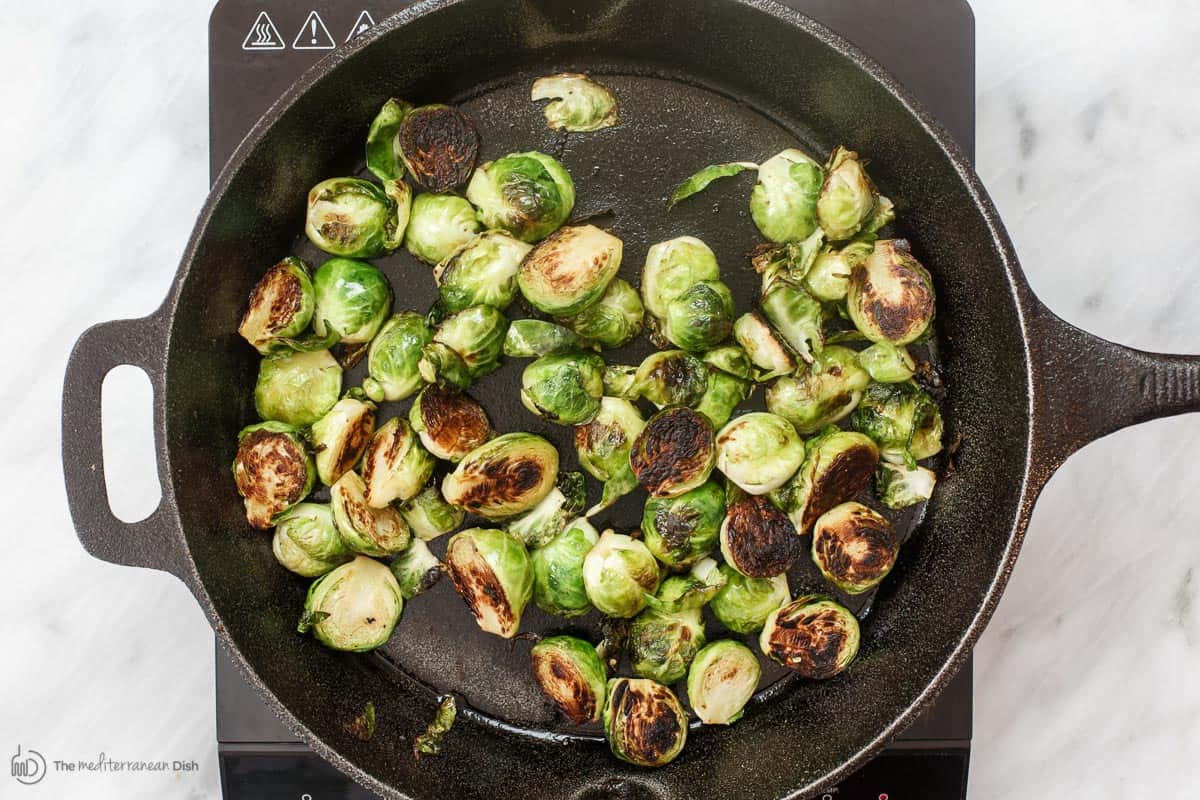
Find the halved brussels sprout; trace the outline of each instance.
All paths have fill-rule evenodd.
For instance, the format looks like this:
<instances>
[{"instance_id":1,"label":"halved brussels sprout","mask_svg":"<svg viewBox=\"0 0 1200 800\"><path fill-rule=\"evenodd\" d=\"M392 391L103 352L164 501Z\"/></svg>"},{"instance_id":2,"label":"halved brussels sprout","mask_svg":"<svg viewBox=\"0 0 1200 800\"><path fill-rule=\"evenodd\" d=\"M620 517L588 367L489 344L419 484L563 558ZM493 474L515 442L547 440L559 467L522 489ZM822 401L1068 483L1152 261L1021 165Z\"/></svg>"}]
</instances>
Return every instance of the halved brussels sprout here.
<instances>
[{"instance_id":1,"label":"halved brussels sprout","mask_svg":"<svg viewBox=\"0 0 1200 800\"><path fill-rule=\"evenodd\" d=\"M861 594L877 586L894 567L901 545L900 539L886 519L861 503L850 501L832 508L817 519L813 529L812 558L823 576L839 589L851 595Z\"/></svg>"},{"instance_id":2,"label":"halved brussels sprout","mask_svg":"<svg viewBox=\"0 0 1200 800\"><path fill-rule=\"evenodd\" d=\"M870 382L869 376L858 364L857 355L848 348L830 345L824 348L808 370L799 375L781 377L767 389L766 402L768 410L788 420L803 435L814 433L850 414L858 404Z\"/></svg>"},{"instance_id":3,"label":"halved brussels sprout","mask_svg":"<svg viewBox=\"0 0 1200 800\"><path fill-rule=\"evenodd\" d=\"M643 508L642 529L647 547L660 562L671 567L687 567L703 559L717 547L720 528L725 516L725 492L719 483L710 480L703 485L675 497L663 498L650 497Z\"/></svg>"},{"instance_id":4,"label":"halved brussels sprout","mask_svg":"<svg viewBox=\"0 0 1200 800\"><path fill-rule=\"evenodd\" d=\"M852 498L869 484L879 460L879 451L873 441L863 434L833 428L808 441L805 460L793 478L771 497L789 515L798 532L802 535L807 534L820 516L835 506Z\"/></svg>"},{"instance_id":5,"label":"halved brussels sprout","mask_svg":"<svg viewBox=\"0 0 1200 800\"><path fill-rule=\"evenodd\" d=\"M620 239L592 225L579 225L560 228L535 246L522 262L518 275L518 285L525 299L538 310L557 317L573 316L599 301L620 267L623 245Z\"/></svg>"},{"instance_id":6,"label":"halved brussels sprout","mask_svg":"<svg viewBox=\"0 0 1200 800\"><path fill-rule=\"evenodd\" d=\"M338 532L349 548L364 555L383 557L394 555L402 551L409 545L411 535L407 525L398 510L391 506L377 508L369 505L365 497L366 485L356 472L346 472L331 488L331 503Z\"/></svg>"},{"instance_id":7,"label":"halved brussels sprout","mask_svg":"<svg viewBox=\"0 0 1200 800\"><path fill-rule=\"evenodd\" d=\"M378 269L368 263L347 258L334 258L328 260L317 269L313 279L316 301L313 320L313 331L320 337L335 335L345 344L359 344L372 341L388 317L392 299L391 285Z\"/></svg>"},{"instance_id":8,"label":"halved brussels sprout","mask_svg":"<svg viewBox=\"0 0 1200 800\"><path fill-rule=\"evenodd\" d=\"M633 617L646 606L646 595L655 593L659 584L659 569L654 557L642 542L607 529L584 558L582 574L587 597L600 612L612 617L625 618Z\"/></svg>"},{"instance_id":9,"label":"halved brussels sprout","mask_svg":"<svg viewBox=\"0 0 1200 800\"><path fill-rule=\"evenodd\" d=\"M720 280L720 272L714 252L700 239L688 235L655 244L649 248L642 272L641 291L644 307L653 316L661 320L667 317L669 304L699 282Z\"/></svg>"},{"instance_id":10,"label":"halved brussels sprout","mask_svg":"<svg viewBox=\"0 0 1200 800\"><path fill-rule=\"evenodd\" d=\"M390 568L397 581L403 597L407 601L430 588L440 579L442 571L441 563L422 539L413 539L407 549L397 556L390 564Z\"/></svg>"},{"instance_id":11,"label":"halved brussels sprout","mask_svg":"<svg viewBox=\"0 0 1200 800\"><path fill-rule=\"evenodd\" d=\"M930 395L911 381L892 384L871 384L863 395L862 401L851 417L851 423L855 430L865 434L876 442L884 459L893 463L915 466L916 461L936 455L942 448L943 421L937 404Z\"/></svg>"},{"instance_id":12,"label":"halved brussels sprout","mask_svg":"<svg viewBox=\"0 0 1200 800\"><path fill-rule=\"evenodd\" d=\"M917 340L929 330L935 312L935 293L929 273L910 253L908 243L903 240L882 240L876 242L873 251L852 273L847 298L847 311L856 328L871 341L904 345Z\"/></svg>"},{"instance_id":13,"label":"halved brussels sprout","mask_svg":"<svg viewBox=\"0 0 1200 800\"><path fill-rule=\"evenodd\" d=\"M430 386L422 390L410 408L409 421L427 450L438 458L456 463L460 461L469 453L487 442L493 436L493 429L483 407L471 397L454 389Z\"/></svg>"},{"instance_id":14,"label":"halved brussels sprout","mask_svg":"<svg viewBox=\"0 0 1200 800\"><path fill-rule=\"evenodd\" d=\"M478 149L478 135L469 118L459 111L446 105L434 104L407 110L401 120L396 139L401 156L413 180L427 191L438 193L447 192L467 181L474 167Z\"/></svg>"},{"instance_id":15,"label":"halved brussels sprout","mask_svg":"<svg viewBox=\"0 0 1200 800\"><path fill-rule=\"evenodd\" d=\"M688 723L686 714L678 700L669 688L650 679L621 677L608 680L608 701L603 713L605 733L611 752L623 761L642 767L661 767L671 762L682 750L686 742Z\"/></svg>"},{"instance_id":16,"label":"halved brussels sprout","mask_svg":"<svg viewBox=\"0 0 1200 800\"><path fill-rule=\"evenodd\" d=\"M706 364L697 357L680 350L667 350L653 353L646 357L636 370L632 391L650 401L660 408L677 405L694 406L700 402L708 386L710 370Z\"/></svg>"},{"instance_id":17,"label":"halved brussels sprout","mask_svg":"<svg viewBox=\"0 0 1200 800\"><path fill-rule=\"evenodd\" d=\"M238 435L238 449L233 465L233 473L239 494L243 497L248 522L256 529L269 529L280 514L303 500L312 490L316 476L316 467L299 430L285 423L269 421L241 429Z\"/></svg>"},{"instance_id":18,"label":"halved brussels sprout","mask_svg":"<svg viewBox=\"0 0 1200 800\"><path fill-rule=\"evenodd\" d=\"M805 239L813 233L817 226L818 197L822 187L823 171L817 163L800 150L788 148L759 165L758 179L750 197L750 209L753 220L764 237L774 242L798 241Z\"/></svg>"},{"instance_id":19,"label":"halved brussels sprout","mask_svg":"<svg viewBox=\"0 0 1200 800\"><path fill-rule=\"evenodd\" d=\"M314 449L318 476L324 485L331 485L358 463L374 430L375 424L375 404L351 395L342 399L325 415L312 425L309 437Z\"/></svg>"},{"instance_id":20,"label":"halved brussels sprout","mask_svg":"<svg viewBox=\"0 0 1200 800\"><path fill-rule=\"evenodd\" d=\"M887 342L878 342L858 352L859 364L867 371L873 381L880 383L897 383L906 381L912 378L916 370L916 365L912 357L904 346L897 346Z\"/></svg>"},{"instance_id":21,"label":"halved brussels sprout","mask_svg":"<svg viewBox=\"0 0 1200 800\"><path fill-rule=\"evenodd\" d=\"M823 248L804 277L804 286L813 297L824 302L840 302L846 298L852 273L872 252L873 244L869 242L851 242L839 250L829 247Z\"/></svg>"},{"instance_id":22,"label":"halved brussels sprout","mask_svg":"<svg viewBox=\"0 0 1200 800\"><path fill-rule=\"evenodd\" d=\"M554 446L541 437L526 433L508 433L493 439L470 452L443 482L443 495L448 502L490 520L502 519L520 514L533 508L554 488L558 473L559 456Z\"/></svg>"},{"instance_id":23,"label":"halved brussels sprout","mask_svg":"<svg viewBox=\"0 0 1200 800\"><path fill-rule=\"evenodd\" d=\"M771 613L790 600L791 596L786 574L781 574L768 578L749 578L728 565L721 565L721 571L727 582L711 601L710 607L715 617L728 629L737 633L750 633L760 630Z\"/></svg>"},{"instance_id":24,"label":"halved brussels sprout","mask_svg":"<svg viewBox=\"0 0 1200 800\"><path fill-rule=\"evenodd\" d=\"M607 693L606 670L596 650L590 643L572 636L554 636L543 639L533 647L530 654L534 676L546 697L573 723L580 724L600 721Z\"/></svg>"},{"instance_id":25,"label":"halved brussels sprout","mask_svg":"<svg viewBox=\"0 0 1200 800\"><path fill-rule=\"evenodd\" d=\"M932 470L919 466L911 468L882 461L876 474L875 485L876 494L882 504L893 509L906 508L929 500L936 485L937 476Z\"/></svg>"},{"instance_id":26,"label":"halved brussels sprout","mask_svg":"<svg viewBox=\"0 0 1200 800\"><path fill-rule=\"evenodd\" d=\"M702 355L702 360L717 370L745 381L753 381L756 376L756 369L746 352L740 345L730 344L710 350Z\"/></svg>"},{"instance_id":27,"label":"halved brussels sprout","mask_svg":"<svg viewBox=\"0 0 1200 800\"><path fill-rule=\"evenodd\" d=\"M272 549L277 561L289 571L305 577L317 577L354 558L354 554L343 541L337 531L330 506L326 504L300 503L287 510L276 518L277 525L272 540Z\"/></svg>"},{"instance_id":28,"label":"halved brussels sprout","mask_svg":"<svg viewBox=\"0 0 1200 800\"><path fill-rule=\"evenodd\" d=\"M423 385L418 366L424 346L432 341L433 334L424 317L413 312L402 312L391 317L382 327L371 343L368 352L368 378L363 381L363 390L376 402L395 402L409 397Z\"/></svg>"},{"instance_id":29,"label":"halved brussels sprout","mask_svg":"<svg viewBox=\"0 0 1200 800\"><path fill-rule=\"evenodd\" d=\"M582 473L576 472L559 473L555 488L533 509L506 524L507 531L519 539L529 548L544 546L565 529L567 522L577 517L583 510L586 503L586 485Z\"/></svg>"},{"instance_id":30,"label":"halved brussels sprout","mask_svg":"<svg viewBox=\"0 0 1200 800\"><path fill-rule=\"evenodd\" d=\"M383 645L390 637L402 613L403 597L395 578L388 567L370 558L359 556L352 561L337 567L314 581L307 593L304 613L298 626L299 633L312 632L316 639L331 649L364 653Z\"/></svg>"},{"instance_id":31,"label":"halved brussels sprout","mask_svg":"<svg viewBox=\"0 0 1200 800\"><path fill-rule=\"evenodd\" d=\"M364 494L367 505L373 508L384 508L396 501L405 502L419 494L432 475L435 464L434 458L422 445L409 424L397 416L389 420L371 437L364 454L362 472L365 488Z\"/></svg>"},{"instance_id":32,"label":"halved brussels sprout","mask_svg":"<svg viewBox=\"0 0 1200 800\"><path fill-rule=\"evenodd\" d=\"M327 349L313 352L299 352L265 358L261 361L254 394L257 413L262 419L279 421L298 427L309 426L327 413L338 400L341 393L342 368Z\"/></svg>"},{"instance_id":33,"label":"halved brussels sprout","mask_svg":"<svg viewBox=\"0 0 1200 800\"><path fill-rule=\"evenodd\" d=\"M756 312L748 312L735 321L733 329L734 336L754 364L760 371L757 380L761 382L775 377L793 374L797 368L797 362L795 356L777 333Z\"/></svg>"},{"instance_id":34,"label":"halved brussels sprout","mask_svg":"<svg viewBox=\"0 0 1200 800\"><path fill-rule=\"evenodd\" d=\"M490 306L471 306L450 316L442 321L433 335L433 341L424 347L418 366L421 376L427 382L443 386L450 385L464 390L474 380L495 370L499 366L507 325L507 318L498 310Z\"/></svg>"},{"instance_id":35,"label":"halved brussels sprout","mask_svg":"<svg viewBox=\"0 0 1200 800\"><path fill-rule=\"evenodd\" d=\"M506 638L512 638L518 630L522 613L532 595L533 571L526 548L516 538L501 530L474 528L459 532L450 539L446 552L445 565L456 590L471 610L481 630Z\"/></svg>"},{"instance_id":36,"label":"halved brussels sprout","mask_svg":"<svg viewBox=\"0 0 1200 800\"><path fill-rule=\"evenodd\" d=\"M577 425L589 423L598 413L603 392L603 379L604 363L598 355L589 353L543 356L530 363L523 372L522 379L521 402L530 412L548 421L563 425Z\"/></svg>"},{"instance_id":37,"label":"halved brussels sprout","mask_svg":"<svg viewBox=\"0 0 1200 800\"><path fill-rule=\"evenodd\" d=\"M546 237L566 221L574 207L575 189L571 176L559 162L550 156L539 152L514 153L482 165L475 170L467 189L466 196L478 209L479 217L487 227L502 230L525 242L536 242Z\"/></svg>"},{"instance_id":38,"label":"halved brussels sprout","mask_svg":"<svg viewBox=\"0 0 1200 800\"><path fill-rule=\"evenodd\" d=\"M599 536L594 527L584 518L576 520L546 544L533 550L531 556L534 578L533 598L538 607L549 614L570 618L586 614L593 609L584 585L583 568L585 558L598 541Z\"/></svg>"},{"instance_id":39,"label":"halved brussels sprout","mask_svg":"<svg viewBox=\"0 0 1200 800\"><path fill-rule=\"evenodd\" d=\"M763 496L747 495L728 504L725 518L720 531L720 547L726 563L745 576L753 578L770 578L785 572L790 568L800 554L801 544L795 528L787 516Z\"/></svg>"},{"instance_id":40,"label":"halved brussels sprout","mask_svg":"<svg viewBox=\"0 0 1200 800\"><path fill-rule=\"evenodd\" d=\"M634 401L640 397L639 388L636 380L638 367L626 365L606 365L603 376L603 380L605 395Z\"/></svg>"},{"instance_id":41,"label":"halved brussels sprout","mask_svg":"<svg viewBox=\"0 0 1200 800\"><path fill-rule=\"evenodd\" d=\"M563 323L585 340L610 348L621 347L636 338L643 328L644 309L637 291L624 279L614 278L599 301L572 317L564 319Z\"/></svg>"},{"instance_id":42,"label":"halved brussels sprout","mask_svg":"<svg viewBox=\"0 0 1200 800\"><path fill-rule=\"evenodd\" d=\"M796 472L804 458L804 444L793 427L786 419L768 412L752 412L736 418L727 424L716 436L716 467L730 480L749 494L762 495L779 488Z\"/></svg>"},{"instance_id":43,"label":"halved brussels sprout","mask_svg":"<svg viewBox=\"0 0 1200 800\"><path fill-rule=\"evenodd\" d=\"M708 480L716 460L715 438L712 426L706 417L686 407L671 407L658 412L650 418L642 432L635 440L630 457L631 468L640 483L655 497L675 497L700 486Z\"/></svg>"},{"instance_id":44,"label":"halved brussels sprout","mask_svg":"<svg viewBox=\"0 0 1200 800\"><path fill-rule=\"evenodd\" d=\"M664 684L671 684L683 678L693 658L706 641L703 618L699 607L670 612L647 608L636 617L629 627L627 645L633 672L641 677L650 678Z\"/></svg>"},{"instance_id":45,"label":"halved brussels sprout","mask_svg":"<svg viewBox=\"0 0 1200 800\"><path fill-rule=\"evenodd\" d=\"M504 355L523 358L572 353L592 347L591 343L566 327L542 320L530 319L519 319L511 322L508 328L503 346Z\"/></svg>"},{"instance_id":46,"label":"halved brussels sprout","mask_svg":"<svg viewBox=\"0 0 1200 800\"><path fill-rule=\"evenodd\" d=\"M574 132L589 132L613 126L619 123L617 101L608 89L586 75L578 73L562 73L534 80L531 92L531 101L551 100L543 110L550 129Z\"/></svg>"},{"instance_id":47,"label":"halved brussels sprout","mask_svg":"<svg viewBox=\"0 0 1200 800\"><path fill-rule=\"evenodd\" d=\"M823 322L823 311L820 303L802 288L787 281L777 279L761 300L762 310L778 334L803 361L811 364L824 345Z\"/></svg>"},{"instance_id":48,"label":"halved brussels sprout","mask_svg":"<svg viewBox=\"0 0 1200 800\"><path fill-rule=\"evenodd\" d=\"M502 310L511 304L517 293L516 277L522 260L532 247L499 231L485 231L463 244L435 267L434 273L442 303L449 312L456 312L473 305L490 305Z\"/></svg>"},{"instance_id":49,"label":"halved brussels sprout","mask_svg":"<svg viewBox=\"0 0 1200 800\"><path fill-rule=\"evenodd\" d=\"M311 242L320 249L332 255L353 258L375 258L395 250L403 237L408 223L412 200L408 185L400 181L388 181L382 187L364 179L348 177L324 180L309 191L305 232Z\"/></svg>"},{"instance_id":50,"label":"halved brussels sprout","mask_svg":"<svg viewBox=\"0 0 1200 800\"><path fill-rule=\"evenodd\" d=\"M590 423L576 427L574 437L579 464L591 476L604 483L601 501L586 512L592 515L608 507L619 498L636 488L637 481L630 466L629 456L634 441L644 428L645 423L638 409L627 400L608 396L600 398L600 410Z\"/></svg>"},{"instance_id":51,"label":"halved brussels sprout","mask_svg":"<svg viewBox=\"0 0 1200 800\"><path fill-rule=\"evenodd\" d=\"M249 296L248 305L238 329L240 335L265 356L275 350L287 348L285 340L297 337L306 329L312 317L315 305L315 296L307 264L298 258L286 257L269 269L256 285Z\"/></svg>"},{"instance_id":52,"label":"halved brussels sprout","mask_svg":"<svg viewBox=\"0 0 1200 800\"><path fill-rule=\"evenodd\" d=\"M834 149L826 166L826 173L816 205L817 217L822 228L831 242L848 239L860 231L877 207L877 192L856 153L840 146Z\"/></svg>"},{"instance_id":53,"label":"halved brussels sprout","mask_svg":"<svg viewBox=\"0 0 1200 800\"><path fill-rule=\"evenodd\" d=\"M666 613L673 613L688 610L697 610L703 608L724 587L727 579L714 559L706 557L694 563L688 573L672 575L666 578L655 595L647 598L647 608Z\"/></svg>"},{"instance_id":54,"label":"halved brussels sprout","mask_svg":"<svg viewBox=\"0 0 1200 800\"><path fill-rule=\"evenodd\" d=\"M707 725L729 725L743 717L745 706L754 695L761 677L761 668L755 655L747 646L732 640L720 640L707 645L697 653L688 671L687 682L689 703L699 719Z\"/></svg>"},{"instance_id":55,"label":"halved brussels sprout","mask_svg":"<svg viewBox=\"0 0 1200 800\"><path fill-rule=\"evenodd\" d=\"M725 425L729 420L737 406L750 396L752 384L748 381L714 368L710 373L707 387L699 402L695 405L695 409L709 419L715 429Z\"/></svg>"},{"instance_id":56,"label":"halved brussels sprout","mask_svg":"<svg viewBox=\"0 0 1200 800\"><path fill-rule=\"evenodd\" d=\"M431 481L423 490L400 508L401 515L407 523L413 535L424 541L430 541L455 530L462 524L465 518L465 511L447 503L435 481Z\"/></svg>"},{"instance_id":57,"label":"halved brussels sprout","mask_svg":"<svg viewBox=\"0 0 1200 800\"><path fill-rule=\"evenodd\" d=\"M410 220L404 238L404 247L415 257L431 265L435 265L450 257L455 251L469 243L481 229L474 209L468 201L456 195L442 194L418 194L413 200Z\"/></svg>"},{"instance_id":58,"label":"halved brussels sprout","mask_svg":"<svg viewBox=\"0 0 1200 800\"><path fill-rule=\"evenodd\" d=\"M860 627L857 619L851 611L829 597L817 594L801 596L773 612L768 618L759 638L760 648L764 655L807 678L820 680L833 677L845 670L857 655L860 641Z\"/></svg>"},{"instance_id":59,"label":"halved brussels sprout","mask_svg":"<svg viewBox=\"0 0 1200 800\"><path fill-rule=\"evenodd\" d=\"M729 289L722 281L716 280L696 283L668 303L666 315L661 322L661 333L670 342L684 350L699 352L711 349L727 339L733 328L733 300Z\"/></svg>"},{"instance_id":60,"label":"halved brussels sprout","mask_svg":"<svg viewBox=\"0 0 1200 800\"><path fill-rule=\"evenodd\" d=\"M370 126L366 144L366 164L369 171L382 181L400 181L405 176L405 167L401 153L398 135L405 115L412 110L413 106L400 98L390 98L384 104Z\"/></svg>"}]
</instances>

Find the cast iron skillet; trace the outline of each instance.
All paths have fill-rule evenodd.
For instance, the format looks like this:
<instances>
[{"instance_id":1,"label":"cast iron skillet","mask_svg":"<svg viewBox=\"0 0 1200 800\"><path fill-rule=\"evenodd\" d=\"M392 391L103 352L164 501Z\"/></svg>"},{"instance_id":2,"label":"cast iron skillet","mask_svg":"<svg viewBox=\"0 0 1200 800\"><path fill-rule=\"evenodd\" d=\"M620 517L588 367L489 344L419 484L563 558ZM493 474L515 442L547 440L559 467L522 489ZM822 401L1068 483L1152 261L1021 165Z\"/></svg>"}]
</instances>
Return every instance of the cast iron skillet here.
<instances>
[{"instance_id":1,"label":"cast iron skillet","mask_svg":"<svg viewBox=\"0 0 1200 800\"><path fill-rule=\"evenodd\" d=\"M881 748L928 703L956 670L991 615L1017 554L1036 495L1069 453L1112 430L1153 418L1200 409L1200 360L1134 351L1090 336L1055 317L1032 295L995 211L975 174L949 136L875 63L826 28L769 0L524 0L430 0L391 18L311 69L260 121L221 174L201 214L166 303L149 318L100 324L83 334L71 355L64 392L64 469L73 519L86 550L110 562L167 570L184 580L210 617L219 638L274 710L321 754L367 787L393 798L561 797L804 797L835 783ZM533 147L560 154L579 182L579 212L613 209L607 224L626 242L624 275L635 282L648 243L688 232L711 242L744 311L757 283L743 256L757 238L744 210L748 184L729 181L666 215L663 198L677 180L708 162L764 158L796 140L819 154L843 142L867 156L880 189L900 202L901 230L935 277L939 297L937 327L949 438L962 434L954 474L943 482L869 611L860 657L846 674L826 683L777 682L732 729L693 729L683 755L667 768L648 772L619 763L592 732L580 735L561 729L528 678L525 649L479 633L446 583L411 604L385 653L363 657L336 653L294 633L306 583L275 565L265 536L248 531L229 473L237 430L254 420L250 391L258 358L234 333L246 295L265 268L297 245L307 189L320 179L357 170L366 126L383 100L394 93L419 102L462 102L481 128L484 158ZM142 367L153 381L162 502L150 517L133 525L117 521L106 502L98 394L105 374L120 363ZM621 99L623 125L610 131L558 139L528 100L529 79L564 68L602 74ZM477 389L500 429L548 432L571 463L568 431L541 425L515 403L519 364L511 364ZM440 757L413 762L409 739L431 719L438 692L458 691L468 708ZM397 288L397 307L425 308L434 295L428 270L402 254L378 262ZM363 743L345 729L369 699L379 709L377 734ZM628 530L639 524L636 496L601 521ZM545 630L553 624L534 613L526 627ZM819 586L800 573L792 590Z\"/></svg>"}]
</instances>

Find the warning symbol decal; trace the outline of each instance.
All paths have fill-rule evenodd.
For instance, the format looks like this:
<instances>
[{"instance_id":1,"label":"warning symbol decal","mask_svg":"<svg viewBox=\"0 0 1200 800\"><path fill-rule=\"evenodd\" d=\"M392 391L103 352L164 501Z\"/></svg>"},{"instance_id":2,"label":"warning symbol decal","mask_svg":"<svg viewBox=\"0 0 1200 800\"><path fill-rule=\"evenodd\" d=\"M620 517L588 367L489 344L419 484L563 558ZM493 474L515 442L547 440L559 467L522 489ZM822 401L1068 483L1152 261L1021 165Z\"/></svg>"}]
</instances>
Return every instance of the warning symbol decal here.
<instances>
[{"instance_id":1,"label":"warning symbol decal","mask_svg":"<svg viewBox=\"0 0 1200 800\"><path fill-rule=\"evenodd\" d=\"M348 42L352 39L375 25L375 21L367 10L363 10L347 35L345 41Z\"/></svg>"},{"instance_id":2,"label":"warning symbol decal","mask_svg":"<svg viewBox=\"0 0 1200 800\"><path fill-rule=\"evenodd\" d=\"M311 50L334 49L335 43L319 14L314 10L308 16L293 42L293 48L297 50Z\"/></svg>"},{"instance_id":3,"label":"warning symbol decal","mask_svg":"<svg viewBox=\"0 0 1200 800\"><path fill-rule=\"evenodd\" d=\"M245 50L284 50L286 46L280 35L278 30L266 12L262 10L251 27L241 47Z\"/></svg>"}]
</instances>

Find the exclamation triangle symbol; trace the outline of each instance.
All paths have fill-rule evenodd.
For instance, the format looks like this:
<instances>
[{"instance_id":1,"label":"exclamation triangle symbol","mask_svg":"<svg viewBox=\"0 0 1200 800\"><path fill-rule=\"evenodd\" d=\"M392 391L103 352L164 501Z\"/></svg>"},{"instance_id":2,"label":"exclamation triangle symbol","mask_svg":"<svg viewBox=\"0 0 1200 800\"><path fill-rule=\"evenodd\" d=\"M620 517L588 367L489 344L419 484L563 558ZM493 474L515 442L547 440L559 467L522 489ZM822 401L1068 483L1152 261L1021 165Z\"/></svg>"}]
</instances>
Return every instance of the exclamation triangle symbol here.
<instances>
[{"instance_id":1,"label":"exclamation triangle symbol","mask_svg":"<svg viewBox=\"0 0 1200 800\"><path fill-rule=\"evenodd\" d=\"M276 27L266 11L262 11L251 26L242 46L243 50L284 50L286 46Z\"/></svg>"},{"instance_id":2,"label":"exclamation triangle symbol","mask_svg":"<svg viewBox=\"0 0 1200 800\"><path fill-rule=\"evenodd\" d=\"M308 16L299 31L293 43L293 49L300 50L315 50L334 49L335 43L319 14L314 9Z\"/></svg>"}]
</instances>

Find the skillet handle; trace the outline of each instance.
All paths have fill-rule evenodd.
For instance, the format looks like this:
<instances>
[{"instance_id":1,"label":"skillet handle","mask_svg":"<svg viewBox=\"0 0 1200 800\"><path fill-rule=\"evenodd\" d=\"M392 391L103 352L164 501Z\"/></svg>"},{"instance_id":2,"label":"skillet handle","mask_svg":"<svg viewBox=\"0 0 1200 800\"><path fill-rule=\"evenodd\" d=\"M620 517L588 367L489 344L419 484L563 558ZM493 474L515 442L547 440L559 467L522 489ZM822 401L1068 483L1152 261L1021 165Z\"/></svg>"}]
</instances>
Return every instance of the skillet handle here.
<instances>
[{"instance_id":1,"label":"skillet handle","mask_svg":"<svg viewBox=\"0 0 1200 800\"><path fill-rule=\"evenodd\" d=\"M161 448L163 391L165 383L165 355L166 327L158 314L141 319L106 322L89 328L80 336L69 357L63 391L62 458L69 508L79 539L90 555L115 564L153 568L183 576L181 538L170 522L170 503L165 489L158 506L146 519L132 523L121 522L112 512L107 498L102 443L101 410L101 389L105 376L115 367L128 364L140 368L149 376L154 394L156 450ZM163 464L159 460L159 480L163 484Z\"/></svg>"}]
</instances>

